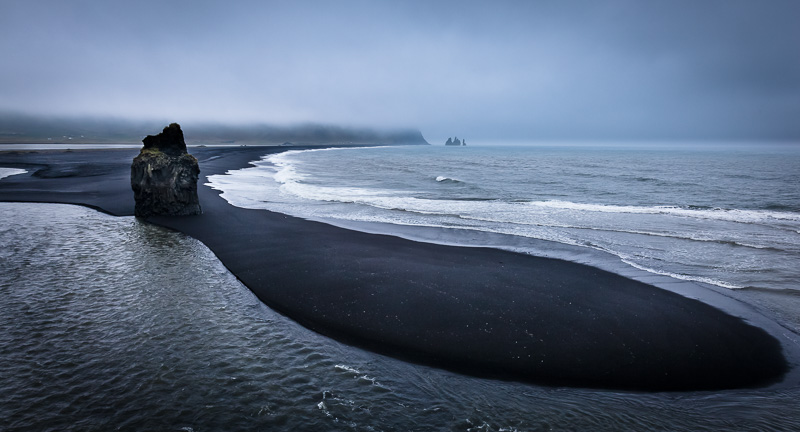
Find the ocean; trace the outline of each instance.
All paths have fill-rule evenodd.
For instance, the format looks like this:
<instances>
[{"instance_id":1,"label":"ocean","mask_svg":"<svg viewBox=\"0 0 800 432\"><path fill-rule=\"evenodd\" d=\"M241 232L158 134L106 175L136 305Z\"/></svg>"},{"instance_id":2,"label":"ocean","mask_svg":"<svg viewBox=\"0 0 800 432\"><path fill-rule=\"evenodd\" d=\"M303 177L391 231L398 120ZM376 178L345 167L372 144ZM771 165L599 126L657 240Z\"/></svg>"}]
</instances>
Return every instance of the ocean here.
<instances>
[{"instance_id":1,"label":"ocean","mask_svg":"<svg viewBox=\"0 0 800 432\"><path fill-rule=\"evenodd\" d=\"M653 148L602 146L406 147L298 151L271 155L250 168L210 178L210 185L223 191L223 197L235 206L268 209L310 219L432 227L504 234L600 251L610 258L642 270L679 279L698 281L730 289L755 288L782 290L800 290L800 154L800 147L708 147ZM530 253L546 255L553 245L541 244L539 249L531 248Z\"/></svg>"},{"instance_id":2,"label":"ocean","mask_svg":"<svg viewBox=\"0 0 800 432\"><path fill-rule=\"evenodd\" d=\"M317 335L266 307L225 269L210 250L192 238L126 217L113 217L73 205L0 203L0 430L23 431L70 430L162 430L543 431L547 430L640 431L673 430L800 430L796 402L800 396L800 382L777 388L681 393L645 393L549 387L469 377L368 352ZM682 286L728 295L784 329L786 337L796 341L800 332L800 291L796 266L800 253L800 150L791 146L473 146L463 147L404 147L293 151L267 156L250 167L208 179L232 205L272 210L352 228L439 243L498 247L592 264L644 280L673 280Z\"/></svg>"},{"instance_id":3,"label":"ocean","mask_svg":"<svg viewBox=\"0 0 800 432\"><path fill-rule=\"evenodd\" d=\"M14 175L17 175L22 174L27 172L26 170L15 168L6 168L0 167L0 179Z\"/></svg>"}]
</instances>

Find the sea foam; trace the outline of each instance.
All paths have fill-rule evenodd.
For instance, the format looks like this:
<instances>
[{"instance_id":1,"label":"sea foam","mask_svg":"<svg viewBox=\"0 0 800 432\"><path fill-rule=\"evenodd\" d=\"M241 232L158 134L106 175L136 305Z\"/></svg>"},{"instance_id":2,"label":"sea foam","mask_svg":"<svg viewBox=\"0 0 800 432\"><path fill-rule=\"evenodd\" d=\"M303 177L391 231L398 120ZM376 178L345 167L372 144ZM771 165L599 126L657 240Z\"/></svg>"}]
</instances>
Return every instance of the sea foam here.
<instances>
[{"instance_id":1,"label":"sea foam","mask_svg":"<svg viewBox=\"0 0 800 432\"><path fill-rule=\"evenodd\" d=\"M757 223L775 220L800 221L800 215L795 213L759 210L725 209L721 208L705 209L688 208L676 206L627 206L583 203L555 200L529 202L528 204L533 206L567 210L577 210L591 212L640 214L661 214L702 219L710 219L746 223Z\"/></svg>"},{"instance_id":2,"label":"sea foam","mask_svg":"<svg viewBox=\"0 0 800 432\"><path fill-rule=\"evenodd\" d=\"M265 209L335 224L339 221L409 227L454 229L507 235L602 251L617 261L646 272L730 288L749 287L796 289L784 281L796 280L795 263L800 252L800 214L773 197L763 204L757 200L769 190L742 199L740 191L760 178L754 172L746 185L739 185L737 158L729 162L730 182L717 185L703 183L700 168L720 160L694 162L690 157L675 160L691 166L679 167L652 161L646 152L630 153L625 160L588 164L595 155L557 150L549 160L538 151L521 149L509 150L473 149L473 153L437 153L437 148L382 148L293 150L267 156L252 167L209 178L209 185L223 191L222 197L240 207ZM791 190L790 183L775 184L771 179L769 185ZM658 182L635 181L644 174ZM449 184L471 185L467 187L443 187ZM595 174L585 177L587 169Z\"/></svg>"},{"instance_id":3,"label":"sea foam","mask_svg":"<svg viewBox=\"0 0 800 432\"><path fill-rule=\"evenodd\" d=\"M23 169L13 168L8 168L0 167L0 179L11 176L16 175L27 173L27 171Z\"/></svg>"}]
</instances>

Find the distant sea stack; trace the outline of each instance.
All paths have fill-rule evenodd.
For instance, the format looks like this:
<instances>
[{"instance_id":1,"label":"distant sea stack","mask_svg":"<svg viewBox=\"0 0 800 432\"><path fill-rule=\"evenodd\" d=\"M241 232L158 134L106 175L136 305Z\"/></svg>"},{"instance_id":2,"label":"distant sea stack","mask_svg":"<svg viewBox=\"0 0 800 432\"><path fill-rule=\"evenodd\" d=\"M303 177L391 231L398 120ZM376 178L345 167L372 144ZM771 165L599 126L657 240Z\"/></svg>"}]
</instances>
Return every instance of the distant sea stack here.
<instances>
[{"instance_id":1,"label":"distant sea stack","mask_svg":"<svg viewBox=\"0 0 800 432\"><path fill-rule=\"evenodd\" d=\"M458 140L460 139L456 137L454 138L448 138L448 139L445 144L447 146L466 146L466 141L464 140Z\"/></svg>"},{"instance_id":2,"label":"distant sea stack","mask_svg":"<svg viewBox=\"0 0 800 432\"><path fill-rule=\"evenodd\" d=\"M135 206L135 215L140 218L155 215L196 215L202 213L197 194L197 182L200 170L197 159L188 153L182 130L177 123L172 123L156 136L149 135L143 139L143 147L131 166L131 186L134 192Z\"/></svg>"}]
</instances>

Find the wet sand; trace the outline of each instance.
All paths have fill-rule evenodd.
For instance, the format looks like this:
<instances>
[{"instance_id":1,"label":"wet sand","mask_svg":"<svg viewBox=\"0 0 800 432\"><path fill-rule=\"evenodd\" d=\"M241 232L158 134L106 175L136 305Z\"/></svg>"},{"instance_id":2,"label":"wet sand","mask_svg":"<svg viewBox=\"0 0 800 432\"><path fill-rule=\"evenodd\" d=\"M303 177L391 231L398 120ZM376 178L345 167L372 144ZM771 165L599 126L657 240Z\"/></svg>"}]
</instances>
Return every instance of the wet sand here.
<instances>
[{"instance_id":1,"label":"wet sand","mask_svg":"<svg viewBox=\"0 0 800 432\"><path fill-rule=\"evenodd\" d=\"M421 243L390 236L362 233L266 211L234 208L207 186L198 186L203 215L184 217L151 217L148 221L189 234L206 244L230 270L266 304L307 327L340 340L400 358L485 377L531 381L539 384L654 391L718 389L763 386L779 380L788 368L779 342L763 330L699 301L585 265L486 248L469 248ZM29 173L0 179L0 201L57 202L87 205L117 215L132 215L134 203L129 183L129 165L137 150L101 150L64 152L0 152L0 166L28 169ZM200 160L201 178L246 166L266 153L287 150L274 147L208 148L189 149Z\"/></svg>"}]
</instances>

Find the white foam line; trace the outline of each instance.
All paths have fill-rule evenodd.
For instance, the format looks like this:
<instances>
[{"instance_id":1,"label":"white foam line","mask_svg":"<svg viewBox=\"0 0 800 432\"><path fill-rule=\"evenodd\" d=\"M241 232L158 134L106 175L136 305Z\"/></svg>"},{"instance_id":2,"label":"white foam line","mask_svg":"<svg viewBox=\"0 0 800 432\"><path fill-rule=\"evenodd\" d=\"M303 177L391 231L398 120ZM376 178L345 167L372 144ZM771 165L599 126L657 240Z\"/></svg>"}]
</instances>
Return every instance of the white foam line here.
<instances>
[{"instance_id":1,"label":"white foam line","mask_svg":"<svg viewBox=\"0 0 800 432\"><path fill-rule=\"evenodd\" d=\"M297 150L291 150L279 153L267 155L261 159L270 162L277 160L282 161L290 156L305 153L336 151L356 150L367 149L376 149L393 148L399 146L371 146L367 147L336 147L315 149Z\"/></svg>"},{"instance_id":2,"label":"white foam line","mask_svg":"<svg viewBox=\"0 0 800 432\"><path fill-rule=\"evenodd\" d=\"M15 168L4 168L0 167L0 179L11 176L16 175L27 173L27 170Z\"/></svg>"},{"instance_id":3,"label":"white foam line","mask_svg":"<svg viewBox=\"0 0 800 432\"><path fill-rule=\"evenodd\" d=\"M640 270L650 273L670 277L675 279L706 283L728 289L743 289L744 287L705 277L698 277L679 274L663 271L652 269L635 263L620 256L622 262Z\"/></svg>"},{"instance_id":4,"label":"white foam line","mask_svg":"<svg viewBox=\"0 0 800 432\"><path fill-rule=\"evenodd\" d=\"M356 203L378 208L441 216L456 216L462 219L496 223L527 225L554 228L596 230L674 238L693 241L726 243L760 249L769 247L719 239L690 237L667 233L609 228L576 226L564 224L530 223L518 221L506 221L459 215L452 212L443 213L437 209L429 209L428 200L408 197L385 197L375 192L358 188L331 188L310 186L302 183L304 176L294 169L303 162L291 160L293 155L308 152L350 150L387 147L359 147L355 148L334 148L303 150L292 150L277 154L265 156L255 168L266 168L268 163L275 174L262 176L266 178L272 177L280 186L281 193L286 193L302 199L317 201ZM612 213L655 214L743 223L767 223L779 220L790 222L800 221L800 214L762 210L693 209L674 206L625 206L594 204L584 204L567 201L550 200L515 204L558 210ZM681 280L705 283L728 289L740 289L744 287L701 276L692 276L653 269L634 262L630 257L598 245L579 242L568 238L551 238L508 231L503 229L472 226L448 226L436 223L405 222L377 217L354 217L350 215L333 219L372 222L378 222L398 225L449 228L508 234L597 250L616 256L625 264L642 271ZM359 371L344 365L336 365L337 369L360 375ZM215 179L209 178L212 188L223 190L213 183ZM460 200L457 207L469 211ZM436 180L440 181L449 179L440 175ZM441 200L435 203L441 205Z\"/></svg>"},{"instance_id":5,"label":"white foam line","mask_svg":"<svg viewBox=\"0 0 800 432\"><path fill-rule=\"evenodd\" d=\"M338 364L333 367L336 369L352 373L356 375L360 375L361 373L360 371L352 367L346 365L340 364Z\"/></svg>"},{"instance_id":6,"label":"white foam line","mask_svg":"<svg viewBox=\"0 0 800 432\"><path fill-rule=\"evenodd\" d=\"M538 201L526 203L530 205L540 207L564 210L573 210L608 213L657 214L664 214L703 219L710 219L744 223L762 222L766 220L777 220L800 221L800 214L785 212L779 212L764 210L723 209L719 208L703 210L682 208L677 206L626 206L595 204L587 204L556 200Z\"/></svg>"},{"instance_id":7,"label":"white foam line","mask_svg":"<svg viewBox=\"0 0 800 432\"><path fill-rule=\"evenodd\" d=\"M549 228L556 228L608 232L627 234L632 234L692 241L726 244L756 249L762 249L781 250L773 246L767 246L744 243L732 240L709 238L702 238L675 234L636 230L629 230L605 227L596 227L561 224L535 223L508 220L506 221L495 219L467 216L458 216L462 219L494 223L508 224Z\"/></svg>"}]
</instances>

